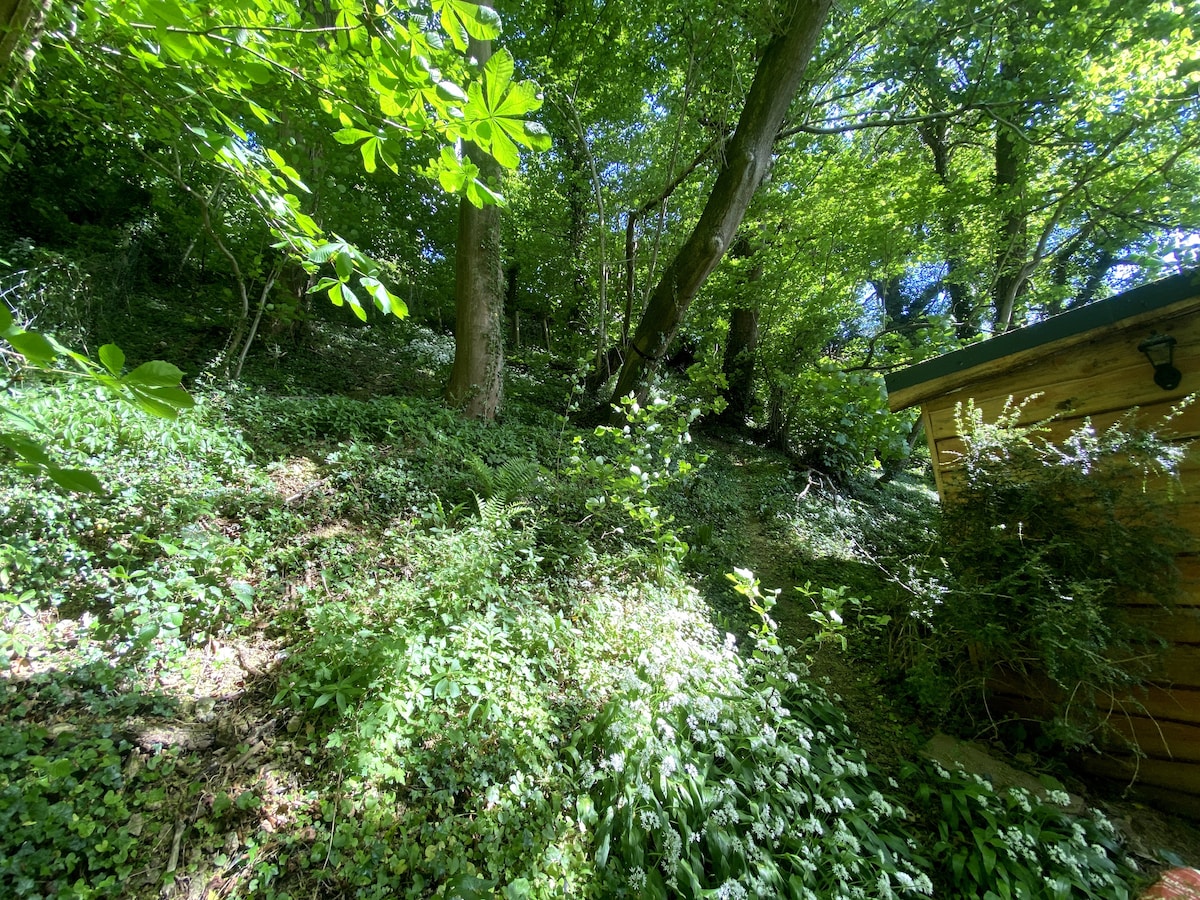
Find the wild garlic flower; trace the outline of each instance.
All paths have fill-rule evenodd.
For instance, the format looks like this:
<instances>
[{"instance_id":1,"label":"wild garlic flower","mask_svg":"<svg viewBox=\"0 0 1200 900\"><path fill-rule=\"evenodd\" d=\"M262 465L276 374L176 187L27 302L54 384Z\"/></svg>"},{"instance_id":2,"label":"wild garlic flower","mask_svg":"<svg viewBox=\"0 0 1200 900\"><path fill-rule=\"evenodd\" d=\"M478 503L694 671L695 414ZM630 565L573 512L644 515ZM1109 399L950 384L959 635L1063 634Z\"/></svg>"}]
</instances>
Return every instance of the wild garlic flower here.
<instances>
[{"instance_id":1,"label":"wild garlic flower","mask_svg":"<svg viewBox=\"0 0 1200 900\"><path fill-rule=\"evenodd\" d=\"M1045 793L1045 799L1047 803L1063 807L1067 807L1071 804L1071 799L1068 793L1064 791L1054 790L1047 790Z\"/></svg>"}]
</instances>

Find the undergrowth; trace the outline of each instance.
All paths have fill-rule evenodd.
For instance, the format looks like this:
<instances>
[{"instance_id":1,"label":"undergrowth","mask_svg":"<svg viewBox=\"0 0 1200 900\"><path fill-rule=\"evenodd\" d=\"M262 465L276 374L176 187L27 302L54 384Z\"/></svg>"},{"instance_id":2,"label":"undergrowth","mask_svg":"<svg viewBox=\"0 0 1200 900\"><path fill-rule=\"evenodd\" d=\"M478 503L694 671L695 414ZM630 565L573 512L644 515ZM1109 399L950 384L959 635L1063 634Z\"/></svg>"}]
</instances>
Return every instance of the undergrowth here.
<instances>
[{"instance_id":1,"label":"undergrowth","mask_svg":"<svg viewBox=\"0 0 1200 900\"><path fill-rule=\"evenodd\" d=\"M3 471L3 571L8 629L0 773L0 894L22 898L112 895L113 885L148 898L186 878L229 897L681 897L1128 896L1133 873L1102 825L926 767L893 782L871 767L835 700L808 677L808 648L784 649L772 616L772 598L748 571L737 575L747 637L728 635L686 573L698 558L679 515L690 506L732 510L736 504L695 480L703 461L688 437L689 415L664 392L634 412L629 427L588 433L512 420L489 428L467 424L422 399L271 398L231 391L213 395L175 423L149 422L97 402L36 389L21 396L68 455L103 475L107 497L69 496ZM280 648L263 670L244 675L265 738L209 751L176 747L148 754L128 740L130 714L166 721L182 713L152 703L148 679L167 679L190 659L262 632ZM133 697L132 706L86 704L66 674L104 665L104 697ZM218 788L196 775L257 752L268 760ZM37 696L55 686L77 724L61 729ZM817 634L846 639L839 622L823 611ZM816 585L813 597L843 597L839 584Z\"/></svg>"},{"instance_id":2,"label":"undergrowth","mask_svg":"<svg viewBox=\"0 0 1200 900\"><path fill-rule=\"evenodd\" d=\"M907 657L908 683L920 703L938 718L976 719L977 698L998 683L1013 684L1036 701L1031 713L1041 722L1043 740L1070 748L1095 745L1115 738L1108 723L1115 696L1132 696L1152 672L1161 641L1129 624L1128 604L1171 604L1176 592L1175 556L1185 545L1169 497L1185 447L1133 426L1131 414L1100 431L1087 422L1059 440L1047 440L1045 426L1019 426L1021 406L1010 402L994 422L987 422L972 404L960 409L958 429L965 443L957 466L945 474L951 485L942 509L935 553L911 596L900 643ZM1164 489L1147 492L1150 479Z\"/></svg>"}]
</instances>

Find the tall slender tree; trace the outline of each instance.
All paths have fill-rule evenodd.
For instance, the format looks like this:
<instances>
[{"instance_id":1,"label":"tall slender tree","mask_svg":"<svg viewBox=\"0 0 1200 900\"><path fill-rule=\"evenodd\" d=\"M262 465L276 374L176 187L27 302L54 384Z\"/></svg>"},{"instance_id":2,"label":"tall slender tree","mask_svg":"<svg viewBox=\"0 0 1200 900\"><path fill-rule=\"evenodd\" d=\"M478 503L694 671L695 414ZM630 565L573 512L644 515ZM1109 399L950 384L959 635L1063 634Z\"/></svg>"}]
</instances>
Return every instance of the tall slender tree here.
<instances>
[{"instance_id":1,"label":"tall slender tree","mask_svg":"<svg viewBox=\"0 0 1200 900\"><path fill-rule=\"evenodd\" d=\"M696 227L660 277L627 348L627 353L613 393L613 403L640 388L646 375L657 366L687 313L691 302L730 246L749 204L770 165L772 148L832 5L832 0L790 0L780 6L778 27L763 53L735 131L725 153L724 163Z\"/></svg>"},{"instance_id":2,"label":"tall slender tree","mask_svg":"<svg viewBox=\"0 0 1200 900\"><path fill-rule=\"evenodd\" d=\"M501 224L499 207L494 204L478 206L465 196L460 200L455 273L455 358L446 393L448 402L461 407L466 417L489 420L496 418L502 399L504 351L504 278L501 256ZM468 140L464 145L464 154L479 170L479 178L490 185L498 185L502 167L492 156ZM491 41L471 38L470 53L484 70L492 56Z\"/></svg>"}]
</instances>

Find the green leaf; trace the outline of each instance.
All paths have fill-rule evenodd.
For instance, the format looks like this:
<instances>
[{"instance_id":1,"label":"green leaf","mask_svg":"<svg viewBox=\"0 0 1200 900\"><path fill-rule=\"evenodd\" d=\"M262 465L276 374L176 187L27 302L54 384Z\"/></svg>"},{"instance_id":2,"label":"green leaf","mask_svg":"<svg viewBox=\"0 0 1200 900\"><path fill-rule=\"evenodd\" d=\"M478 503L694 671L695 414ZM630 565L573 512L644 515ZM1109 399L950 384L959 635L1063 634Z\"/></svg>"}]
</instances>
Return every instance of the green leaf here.
<instances>
[{"instance_id":1,"label":"green leaf","mask_svg":"<svg viewBox=\"0 0 1200 900\"><path fill-rule=\"evenodd\" d=\"M446 883L445 896L459 900L481 900L495 896L496 882L483 879L474 875L463 873L450 878ZM525 896L518 894L509 894L506 891L505 896Z\"/></svg>"},{"instance_id":2,"label":"green leaf","mask_svg":"<svg viewBox=\"0 0 1200 900\"><path fill-rule=\"evenodd\" d=\"M526 121L524 124L524 129L525 141L532 149L543 152L549 150L552 144L552 139L550 134L547 129L538 122Z\"/></svg>"},{"instance_id":3,"label":"green leaf","mask_svg":"<svg viewBox=\"0 0 1200 900\"><path fill-rule=\"evenodd\" d=\"M322 264L328 261L337 253L342 251L346 246L342 243L329 242L309 252L307 256L308 260L316 264ZM323 285L317 285L317 289L322 289Z\"/></svg>"},{"instance_id":4,"label":"green leaf","mask_svg":"<svg viewBox=\"0 0 1200 900\"><path fill-rule=\"evenodd\" d=\"M160 29L158 35L161 52L165 55L180 60L189 60L196 54L196 50L191 41L189 35Z\"/></svg>"},{"instance_id":5,"label":"green leaf","mask_svg":"<svg viewBox=\"0 0 1200 900\"><path fill-rule=\"evenodd\" d=\"M34 364L47 364L53 362L58 354L52 341L46 336L36 332L28 331L22 331L18 333L6 335L10 344L30 362Z\"/></svg>"},{"instance_id":6,"label":"green leaf","mask_svg":"<svg viewBox=\"0 0 1200 900\"><path fill-rule=\"evenodd\" d=\"M53 467L49 467L45 470L48 477L65 490L80 493L104 494L104 487L97 477L91 472L79 469L65 469Z\"/></svg>"},{"instance_id":7,"label":"green leaf","mask_svg":"<svg viewBox=\"0 0 1200 900\"><path fill-rule=\"evenodd\" d=\"M42 444L32 438L18 432L0 432L0 446L6 447L14 452L23 460L38 468L49 467L52 462L48 453Z\"/></svg>"},{"instance_id":8,"label":"green leaf","mask_svg":"<svg viewBox=\"0 0 1200 900\"><path fill-rule=\"evenodd\" d=\"M367 276L360 279L360 284L374 300L376 307L386 314L394 314L402 318L407 312L405 305L376 278Z\"/></svg>"},{"instance_id":9,"label":"green leaf","mask_svg":"<svg viewBox=\"0 0 1200 900\"><path fill-rule=\"evenodd\" d=\"M273 67L261 62L249 62L243 64L242 70L251 83L256 84L269 84L273 79L274 72Z\"/></svg>"},{"instance_id":10,"label":"green leaf","mask_svg":"<svg viewBox=\"0 0 1200 900\"><path fill-rule=\"evenodd\" d=\"M468 95L456 84L448 80L438 81L435 87L435 91L440 100L450 103L466 103L468 99Z\"/></svg>"},{"instance_id":11,"label":"green leaf","mask_svg":"<svg viewBox=\"0 0 1200 900\"><path fill-rule=\"evenodd\" d=\"M11 313L6 304L0 301L0 335L7 336L8 332L12 329L14 324Z\"/></svg>"},{"instance_id":12,"label":"green leaf","mask_svg":"<svg viewBox=\"0 0 1200 900\"><path fill-rule=\"evenodd\" d=\"M271 124L279 121L277 116L252 101L246 100L247 104L251 112L257 119L265 124Z\"/></svg>"},{"instance_id":13,"label":"green leaf","mask_svg":"<svg viewBox=\"0 0 1200 900\"><path fill-rule=\"evenodd\" d=\"M120 376L125 364L125 353L116 345L111 343L103 345L99 349L98 354L101 361L111 374L115 376Z\"/></svg>"},{"instance_id":14,"label":"green leaf","mask_svg":"<svg viewBox=\"0 0 1200 900\"><path fill-rule=\"evenodd\" d=\"M346 127L334 133L333 136L334 140L341 144L348 145L356 143L360 140L375 136L370 132L358 128L350 127Z\"/></svg>"},{"instance_id":15,"label":"green leaf","mask_svg":"<svg viewBox=\"0 0 1200 900\"><path fill-rule=\"evenodd\" d=\"M196 404L194 398L182 388L165 386L163 387L141 387L137 388L138 393L168 406L177 411L194 408Z\"/></svg>"},{"instance_id":16,"label":"green leaf","mask_svg":"<svg viewBox=\"0 0 1200 900\"><path fill-rule=\"evenodd\" d=\"M457 193L462 190L468 180L468 174L462 162L456 156L452 148L444 147L438 159L431 161L431 168L436 175L442 188L449 193Z\"/></svg>"},{"instance_id":17,"label":"green leaf","mask_svg":"<svg viewBox=\"0 0 1200 900\"><path fill-rule=\"evenodd\" d=\"M502 49L491 56L485 65L483 71L486 88L486 99L489 110L498 111L505 94L511 82L514 68L513 56L506 50Z\"/></svg>"},{"instance_id":18,"label":"green leaf","mask_svg":"<svg viewBox=\"0 0 1200 900\"><path fill-rule=\"evenodd\" d=\"M495 115L504 118L514 118L522 116L540 109L543 104L542 98L534 84L528 81L514 84L499 105L494 108Z\"/></svg>"},{"instance_id":19,"label":"green leaf","mask_svg":"<svg viewBox=\"0 0 1200 900\"><path fill-rule=\"evenodd\" d=\"M449 0L447 6L452 7L455 15L461 22L466 31L471 37L481 40L491 40L501 35L502 25L500 16L490 7L465 0Z\"/></svg>"},{"instance_id":20,"label":"green leaf","mask_svg":"<svg viewBox=\"0 0 1200 900\"><path fill-rule=\"evenodd\" d=\"M160 400L147 390L137 387L130 387L130 392L127 399L144 412L156 417L166 419L175 419L179 413L176 407L169 403Z\"/></svg>"},{"instance_id":21,"label":"green leaf","mask_svg":"<svg viewBox=\"0 0 1200 900\"><path fill-rule=\"evenodd\" d=\"M502 166L507 169L516 169L520 163L520 155L517 147L504 130L496 130L491 140L489 150L494 159Z\"/></svg>"},{"instance_id":22,"label":"green leaf","mask_svg":"<svg viewBox=\"0 0 1200 900\"><path fill-rule=\"evenodd\" d=\"M175 387L179 385L183 376L183 372L171 363L156 360L144 363L136 368L122 379L123 383L130 386L149 387Z\"/></svg>"},{"instance_id":23,"label":"green leaf","mask_svg":"<svg viewBox=\"0 0 1200 900\"><path fill-rule=\"evenodd\" d=\"M361 145L360 150L363 160L364 169L368 173L374 173L377 167L376 162L376 151L380 143L378 137L372 137Z\"/></svg>"},{"instance_id":24,"label":"green leaf","mask_svg":"<svg viewBox=\"0 0 1200 900\"><path fill-rule=\"evenodd\" d=\"M367 314L359 299L348 286L343 284L342 286L342 294L356 316L360 321L367 322Z\"/></svg>"},{"instance_id":25,"label":"green leaf","mask_svg":"<svg viewBox=\"0 0 1200 900\"><path fill-rule=\"evenodd\" d=\"M50 763L46 769L46 773L50 778L58 780L64 779L74 771L75 767L71 760L67 758L59 758Z\"/></svg>"},{"instance_id":26,"label":"green leaf","mask_svg":"<svg viewBox=\"0 0 1200 900\"><path fill-rule=\"evenodd\" d=\"M354 269L354 261L350 254L346 251L342 249L334 258L334 263L335 269L340 280L346 281L352 276Z\"/></svg>"}]
</instances>

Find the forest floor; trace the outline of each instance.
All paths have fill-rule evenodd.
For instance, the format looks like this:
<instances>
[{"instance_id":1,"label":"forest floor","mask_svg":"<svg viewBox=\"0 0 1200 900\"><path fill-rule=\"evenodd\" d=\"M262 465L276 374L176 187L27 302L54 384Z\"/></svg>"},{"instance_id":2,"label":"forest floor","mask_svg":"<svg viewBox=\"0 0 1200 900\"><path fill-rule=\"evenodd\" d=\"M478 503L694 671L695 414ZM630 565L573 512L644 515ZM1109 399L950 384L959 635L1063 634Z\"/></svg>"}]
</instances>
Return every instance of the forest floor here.
<instances>
[{"instance_id":1,"label":"forest floor","mask_svg":"<svg viewBox=\"0 0 1200 900\"><path fill-rule=\"evenodd\" d=\"M599 583L622 605L631 590L653 602L656 588L640 586L645 574L606 570L606 562L525 589L502 556L477 566L472 553L518 552L465 512L453 527L439 496L417 494L403 508L411 524L367 525L355 498L384 496L419 459L459 454L447 462L461 470L462 447L424 449L398 460L386 446L348 443L319 451L281 453L252 464L262 472L253 488L233 487L252 499L242 520L207 512L191 525L225 536L218 548L258 546L275 568L257 573L260 602L235 624L167 653L114 655L95 632L91 615L68 608L32 610L16 618L6 648L10 662L0 681L0 836L11 857L0 865L0 885L15 885L19 896L42 896L35 880L21 881L13 872L83 871L83 880L43 896L168 898L293 897L336 899L360 894L379 873L380 842L417 844L416 834L445 835L399 802L397 816L412 814L413 820L379 818L371 809L389 795L347 774L355 768L339 748L367 733L378 671L394 664L370 612L395 591L406 616L420 611L420 591L454 603L471 589L495 594L501 607L549 589L585 596ZM717 624L742 634L751 626L724 576L734 567L753 570L765 592L779 591L773 612L781 640L807 654L809 676L826 688L873 766L890 777L918 755L932 735L889 680L887 642L858 601L901 588L893 571L926 537L933 495L917 478L903 479L877 496L839 492L819 476L734 434L697 435L709 457L691 499L722 511L675 523L693 545L676 591L692 580ZM1200 865L1200 834L1193 825L1074 778L1057 766L1051 774L1111 813L1142 865L1153 868L1169 858ZM254 545L254 533L271 514L292 524L286 547ZM422 895L405 868L438 860L388 857L389 877ZM417 722L413 758L438 754L436 729ZM832 603L844 611L848 625L842 632L816 624ZM195 589L202 567L157 589ZM565 854L579 849L577 834L557 837ZM196 564L215 565L212 550L200 548ZM467 748L485 759L502 745ZM364 409L350 402L336 408L360 418ZM514 672L529 663L514 643ZM482 808L446 813L473 821ZM482 465L483 478L499 477L500 467ZM417 553L411 542L443 542ZM1014 763L1039 773L1031 757ZM998 747L985 744L979 752L1003 756ZM541 666L563 654L551 647ZM462 483L445 482L466 498Z\"/></svg>"},{"instance_id":2,"label":"forest floor","mask_svg":"<svg viewBox=\"0 0 1200 900\"><path fill-rule=\"evenodd\" d=\"M906 761L925 755L951 768L955 764L988 779L1037 791L1041 775L1049 774L1068 786L1077 806L1100 808L1122 828L1133 854L1151 865L1165 853L1192 867L1200 868L1200 814L1192 819L1158 808L1152 799L1141 797L1130 785L1087 777L1055 760L1024 753L1013 754L1000 742L983 736L959 738L933 733L919 721L919 713L889 686L880 648L819 646L809 662L814 677L842 702L841 708L858 741L875 766L895 774ZM711 454L727 463L735 491L742 499L743 566L752 569L766 588L780 591L774 613L784 640L799 647L817 631L809 616L819 605L797 589L813 580L847 577L884 589L898 581L871 552L855 540L854 532L828 528L814 532L763 513L754 503L760 485L774 483L792 470L792 463L781 454L725 434L704 441ZM804 475L817 507L837 505L840 494L814 472ZM849 641L877 641L880 635L855 631Z\"/></svg>"}]
</instances>

